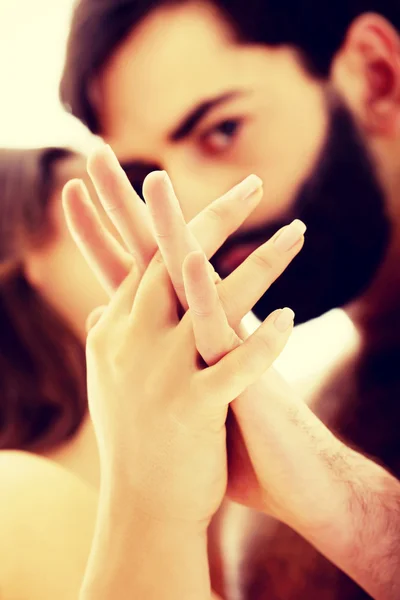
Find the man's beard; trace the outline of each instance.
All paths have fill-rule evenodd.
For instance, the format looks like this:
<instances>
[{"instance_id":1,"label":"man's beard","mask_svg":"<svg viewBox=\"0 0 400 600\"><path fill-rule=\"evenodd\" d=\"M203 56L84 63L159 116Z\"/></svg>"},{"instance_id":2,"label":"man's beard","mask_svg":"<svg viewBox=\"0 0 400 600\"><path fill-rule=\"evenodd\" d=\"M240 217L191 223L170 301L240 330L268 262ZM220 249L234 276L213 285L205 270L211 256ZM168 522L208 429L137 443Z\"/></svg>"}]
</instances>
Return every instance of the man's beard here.
<instances>
[{"instance_id":1,"label":"man's beard","mask_svg":"<svg viewBox=\"0 0 400 600\"><path fill-rule=\"evenodd\" d=\"M267 240L281 227L298 218L305 222L307 229L304 248L285 272L272 286L255 306L254 312L262 320L272 311L289 305L296 313L296 322L300 323L319 316L332 308L344 306L364 293L375 275L384 257L390 238L390 222L386 212L385 197L378 180L372 160L350 112L344 104L336 98L330 104L330 124L326 141L311 175L304 181L289 211L257 232L240 235L227 242L235 245L257 239Z\"/></svg>"}]
</instances>

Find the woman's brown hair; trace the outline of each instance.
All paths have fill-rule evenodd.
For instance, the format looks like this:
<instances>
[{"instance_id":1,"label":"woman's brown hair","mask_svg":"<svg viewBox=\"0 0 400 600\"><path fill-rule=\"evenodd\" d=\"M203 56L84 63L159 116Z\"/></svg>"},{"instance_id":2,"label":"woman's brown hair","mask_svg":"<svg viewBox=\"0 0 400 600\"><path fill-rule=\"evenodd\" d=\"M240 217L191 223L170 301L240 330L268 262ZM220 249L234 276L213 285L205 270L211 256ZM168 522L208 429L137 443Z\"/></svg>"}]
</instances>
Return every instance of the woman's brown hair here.
<instances>
[{"instance_id":1,"label":"woman's brown hair","mask_svg":"<svg viewBox=\"0 0 400 600\"><path fill-rule=\"evenodd\" d=\"M54 194L66 181L61 181L57 168L61 162L71 159L75 156L70 150L59 148L16 150L0 149L0 449L19 449L35 451L48 450L67 440L77 431L87 410L85 364L84 349L76 337L30 284L24 274L22 262L25 250L30 246L45 243L51 233L48 205Z\"/></svg>"}]
</instances>

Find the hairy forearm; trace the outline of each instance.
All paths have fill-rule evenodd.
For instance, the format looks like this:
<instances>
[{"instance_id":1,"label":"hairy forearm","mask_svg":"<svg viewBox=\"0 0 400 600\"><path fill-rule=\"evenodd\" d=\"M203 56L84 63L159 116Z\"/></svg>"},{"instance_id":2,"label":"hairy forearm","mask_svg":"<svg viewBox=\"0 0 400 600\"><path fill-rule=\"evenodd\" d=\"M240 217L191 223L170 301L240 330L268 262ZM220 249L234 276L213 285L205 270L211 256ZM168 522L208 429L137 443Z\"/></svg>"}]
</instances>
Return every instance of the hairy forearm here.
<instances>
[{"instance_id":1,"label":"hairy forearm","mask_svg":"<svg viewBox=\"0 0 400 600\"><path fill-rule=\"evenodd\" d=\"M267 376L268 380L261 382L235 404L235 410L249 453L265 492L265 510L291 527L313 544L330 560L354 579L374 597L380 600L393 600L400 597L400 483L379 466L342 444L272 370Z\"/></svg>"},{"instance_id":2,"label":"hairy forearm","mask_svg":"<svg viewBox=\"0 0 400 600\"><path fill-rule=\"evenodd\" d=\"M395 600L400 598L400 483L382 468L363 456L343 446L343 455L348 465L348 477L332 485L331 494L336 494L336 488L344 486L347 491L347 509L332 514L331 521L318 529L314 529L310 526L303 531L298 527L298 531L312 543L333 562L355 580L376 600Z\"/></svg>"},{"instance_id":3,"label":"hairy forearm","mask_svg":"<svg viewBox=\"0 0 400 600\"><path fill-rule=\"evenodd\" d=\"M211 596L208 565L206 532L203 528L183 523L168 523L155 520L151 517L132 509L134 498L119 489L118 493L103 493L100 503L97 524L90 558L79 600L123 600L143 598L147 600L209 600Z\"/></svg>"}]
</instances>

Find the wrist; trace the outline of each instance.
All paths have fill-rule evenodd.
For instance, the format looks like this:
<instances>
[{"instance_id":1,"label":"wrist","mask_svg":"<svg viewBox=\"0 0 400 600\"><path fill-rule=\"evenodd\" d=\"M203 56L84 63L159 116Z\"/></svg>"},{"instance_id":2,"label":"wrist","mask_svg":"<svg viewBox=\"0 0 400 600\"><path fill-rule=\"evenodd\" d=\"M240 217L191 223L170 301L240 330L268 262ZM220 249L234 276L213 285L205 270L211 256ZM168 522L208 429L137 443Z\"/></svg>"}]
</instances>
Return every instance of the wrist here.
<instances>
[{"instance_id":1,"label":"wrist","mask_svg":"<svg viewBox=\"0 0 400 600\"><path fill-rule=\"evenodd\" d=\"M96 529L90 560L80 598L82 600L105 600L116 597L139 597L151 600L162 597L203 599L210 596L210 583L207 552L207 529L203 523L181 521L177 520L160 519L135 506L135 498L130 491L117 486L118 488L103 490L100 497ZM166 590L171 590L171 595L162 596Z\"/></svg>"},{"instance_id":2,"label":"wrist","mask_svg":"<svg viewBox=\"0 0 400 600\"><path fill-rule=\"evenodd\" d=\"M140 493L123 478L113 476L112 478L102 479L100 494L100 502L109 519L116 523L131 525L137 523L149 530L162 530L166 533L170 532L174 535L190 536L197 537L206 536L211 519L181 518L166 509L161 512L158 508L160 501L155 502Z\"/></svg>"},{"instance_id":3,"label":"wrist","mask_svg":"<svg viewBox=\"0 0 400 600\"><path fill-rule=\"evenodd\" d=\"M270 454L268 463L264 462L264 467L259 476L262 488L263 510L300 533L325 530L332 529L333 523L337 523L340 514L340 522L349 521L349 488L354 474L348 463L347 450L339 440L320 422L311 414L309 420L304 419L300 420L305 425L304 430L293 423L293 427L287 428L287 436L284 441L278 441L274 446L275 453Z\"/></svg>"},{"instance_id":4,"label":"wrist","mask_svg":"<svg viewBox=\"0 0 400 600\"><path fill-rule=\"evenodd\" d=\"M308 463L309 469L292 489L292 493L287 493L287 498L279 503L274 503L275 516L310 542L320 548L332 544L345 551L353 549L354 537L352 511L352 494L356 485L352 468L348 463L347 448L338 440L332 436L331 443L325 445L323 452L315 454L315 460Z\"/></svg>"}]
</instances>

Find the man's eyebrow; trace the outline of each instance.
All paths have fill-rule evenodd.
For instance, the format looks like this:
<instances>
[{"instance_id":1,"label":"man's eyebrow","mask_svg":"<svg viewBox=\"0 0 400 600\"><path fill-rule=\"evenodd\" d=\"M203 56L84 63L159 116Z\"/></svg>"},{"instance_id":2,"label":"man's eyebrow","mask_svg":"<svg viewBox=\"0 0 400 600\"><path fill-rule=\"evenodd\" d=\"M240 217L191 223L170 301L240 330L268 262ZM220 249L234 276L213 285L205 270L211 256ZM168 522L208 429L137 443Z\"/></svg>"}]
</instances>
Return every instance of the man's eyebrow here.
<instances>
[{"instance_id":1,"label":"man's eyebrow","mask_svg":"<svg viewBox=\"0 0 400 600\"><path fill-rule=\"evenodd\" d=\"M181 141L189 136L201 120L214 108L245 93L244 91L234 90L233 91L225 92L215 97L203 101L199 104L186 115L168 136L168 139L172 142L176 142Z\"/></svg>"}]
</instances>

